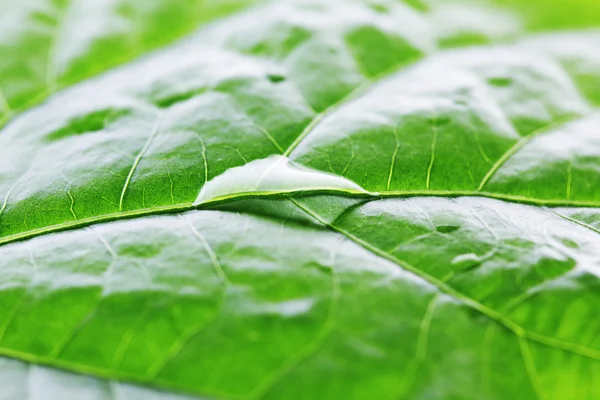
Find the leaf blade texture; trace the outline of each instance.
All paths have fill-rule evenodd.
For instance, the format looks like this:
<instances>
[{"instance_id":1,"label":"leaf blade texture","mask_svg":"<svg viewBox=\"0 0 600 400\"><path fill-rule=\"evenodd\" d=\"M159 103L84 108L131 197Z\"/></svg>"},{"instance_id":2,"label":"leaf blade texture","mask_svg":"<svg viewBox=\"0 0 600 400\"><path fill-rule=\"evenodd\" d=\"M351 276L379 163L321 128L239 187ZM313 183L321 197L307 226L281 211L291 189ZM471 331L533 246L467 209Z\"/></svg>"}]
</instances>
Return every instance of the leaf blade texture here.
<instances>
[{"instance_id":1,"label":"leaf blade texture","mask_svg":"<svg viewBox=\"0 0 600 400\"><path fill-rule=\"evenodd\" d=\"M229 399L289 398L592 399L599 397L600 323L594 315L600 300L600 134L600 35L597 3L578 0L569 13L561 2L379 1L141 1L57 2L34 0L20 3L0 2L7 16L0 20L0 119L0 357L0 373L10 382L0 389L0 398Z\"/></svg>"}]
</instances>

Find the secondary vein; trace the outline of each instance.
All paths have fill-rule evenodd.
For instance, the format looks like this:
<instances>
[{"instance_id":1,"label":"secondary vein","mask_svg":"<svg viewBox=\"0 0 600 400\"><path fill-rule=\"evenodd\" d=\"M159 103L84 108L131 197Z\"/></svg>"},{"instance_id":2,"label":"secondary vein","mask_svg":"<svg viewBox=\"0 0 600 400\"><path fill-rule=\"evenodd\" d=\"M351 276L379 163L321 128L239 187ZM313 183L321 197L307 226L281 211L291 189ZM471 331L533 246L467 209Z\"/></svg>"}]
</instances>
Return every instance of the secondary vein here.
<instances>
[{"instance_id":1,"label":"secondary vein","mask_svg":"<svg viewBox=\"0 0 600 400\"><path fill-rule=\"evenodd\" d=\"M323 220L319 215L296 201L292 199L293 202L302 210L330 229L342 235L377 256L385 259L395 264L403 270L411 274L424 280L442 292L459 301L468 307L497 322L512 332L521 339L531 341L548 347L578 355L595 360L600 361L600 350L599 350L575 343L569 342L527 330L504 315L469 297L458 291L439 279L424 272L410 264L399 259L368 242L354 235L350 232L340 227Z\"/></svg>"},{"instance_id":2,"label":"secondary vein","mask_svg":"<svg viewBox=\"0 0 600 400\"><path fill-rule=\"evenodd\" d=\"M160 125L162 118L160 114L159 114L153 126L151 133L143 147L136 157L134 161L123 186L120 198L119 205L119 211L123 211L123 206L124 198L130 184L132 178L141 160L147 151L160 130Z\"/></svg>"}]
</instances>

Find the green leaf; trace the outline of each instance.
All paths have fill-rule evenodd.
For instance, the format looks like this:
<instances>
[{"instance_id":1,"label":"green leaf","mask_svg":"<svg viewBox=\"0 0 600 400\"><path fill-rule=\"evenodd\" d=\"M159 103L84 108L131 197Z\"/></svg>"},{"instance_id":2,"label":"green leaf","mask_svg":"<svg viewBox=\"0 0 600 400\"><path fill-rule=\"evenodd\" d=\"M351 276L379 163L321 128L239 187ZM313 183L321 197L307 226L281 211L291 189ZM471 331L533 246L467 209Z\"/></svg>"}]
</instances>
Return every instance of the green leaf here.
<instances>
[{"instance_id":1,"label":"green leaf","mask_svg":"<svg viewBox=\"0 0 600 400\"><path fill-rule=\"evenodd\" d=\"M253 1L36 1L0 2L0 105L4 126L0 131L0 366L1 399L476 399L594 399L600 397L600 322L596 317L600 296L600 25L595 1L579 0L565 8L562 2L345 0L284 0L252 5Z\"/></svg>"},{"instance_id":2,"label":"green leaf","mask_svg":"<svg viewBox=\"0 0 600 400\"><path fill-rule=\"evenodd\" d=\"M253 0L221 0L217 2L181 0L146 1L132 0L101 0L90 2L75 0L29 0L17 2L2 0L0 4L0 30L3 34L0 38L0 124L15 113L38 103L61 88L87 78L119 64L131 60L149 50L168 43L189 32L199 24L229 13L247 4L251 4Z\"/></svg>"}]
</instances>

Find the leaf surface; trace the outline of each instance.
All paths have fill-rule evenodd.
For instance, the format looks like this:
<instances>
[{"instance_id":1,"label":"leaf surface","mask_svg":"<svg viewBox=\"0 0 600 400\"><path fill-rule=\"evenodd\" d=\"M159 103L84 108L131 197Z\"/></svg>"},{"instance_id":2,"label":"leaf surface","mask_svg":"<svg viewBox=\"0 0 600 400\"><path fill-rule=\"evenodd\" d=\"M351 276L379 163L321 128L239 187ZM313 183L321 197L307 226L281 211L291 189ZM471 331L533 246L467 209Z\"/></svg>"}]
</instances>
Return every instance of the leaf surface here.
<instances>
[{"instance_id":1,"label":"leaf surface","mask_svg":"<svg viewBox=\"0 0 600 400\"><path fill-rule=\"evenodd\" d=\"M0 75L6 124L0 132L0 335L0 373L9 383L0 389L0 398L154 399L363 398L458 399L593 399L600 396L600 324L594 316L600 301L600 109L600 35L599 31L536 32L543 29L575 26L576 12L555 20L560 4L533 19L524 7L488 3L342 0L270 2L216 21L163 48L104 73L97 74L180 35L169 23L197 25L251 2L176 2L100 1L91 8L80 2L0 2L10 12L0 36L0 71L17 71ZM21 67L26 64L45 71L44 79ZM61 32L36 30L41 19Z\"/></svg>"}]
</instances>

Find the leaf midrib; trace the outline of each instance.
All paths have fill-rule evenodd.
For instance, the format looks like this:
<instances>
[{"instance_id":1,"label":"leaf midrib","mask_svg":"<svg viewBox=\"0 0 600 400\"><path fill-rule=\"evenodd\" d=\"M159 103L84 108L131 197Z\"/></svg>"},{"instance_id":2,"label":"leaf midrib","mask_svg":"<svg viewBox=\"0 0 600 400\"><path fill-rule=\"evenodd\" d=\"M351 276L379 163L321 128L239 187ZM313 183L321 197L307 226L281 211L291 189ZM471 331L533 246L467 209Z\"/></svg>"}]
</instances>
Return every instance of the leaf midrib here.
<instances>
[{"instance_id":1,"label":"leaf midrib","mask_svg":"<svg viewBox=\"0 0 600 400\"><path fill-rule=\"evenodd\" d=\"M339 189L324 189L320 190L296 190L266 191L239 193L218 197L198 205L188 202L177 204L118 212L74 220L8 235L0 238L0 247L17 242L64 231L73 230L104 223L167 214L173 214L195 210L213 210L223 205L240 201L259 198L273 200L292 197L301 197L319 195L333 195L373 201L392 198L433 197L451 198L464 197L477 197L493 199L513 203L537 206L575 208L573 207L594 208L600 208L600 201L582 201L574 200L533 198L490 192L468 191L428 191L424 190L408 191L386 191L374 193Z\"/></svg>"}]
</instances>

